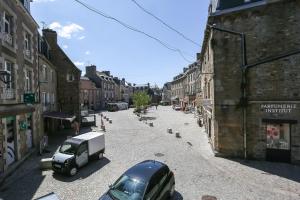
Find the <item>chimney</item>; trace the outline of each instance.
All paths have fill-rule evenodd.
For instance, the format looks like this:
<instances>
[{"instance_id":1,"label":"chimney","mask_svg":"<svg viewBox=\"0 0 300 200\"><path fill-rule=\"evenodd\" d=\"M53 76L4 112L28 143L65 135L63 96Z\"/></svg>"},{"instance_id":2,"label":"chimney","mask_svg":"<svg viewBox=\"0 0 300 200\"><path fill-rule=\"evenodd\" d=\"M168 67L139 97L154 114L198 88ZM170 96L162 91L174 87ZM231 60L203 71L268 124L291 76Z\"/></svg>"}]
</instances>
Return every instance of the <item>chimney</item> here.
<instances>
[{"instance_id":1,"label":"chimney","mask_svg":"<svg viewBox=\"0 0 300 200\"><path fill-rule=\"evenodd\" d=\"M197 53L197 61L200 60L201 54L202 53Z\"/></svg>"},{"instance_id":2,"label":"chimney","mask_svg":"<svg viewBox=\"0 0 300 200\"><path fill-rule=\"evenodd\" d=\"M57 45L57 32L51 29L44 29L42 30L43 34L43 35L50 44L50 46Z\"/></svg>"},{"instance_id":3,"label":"chimney","mask_svg":"<svg viewBox=\"0 0 300 200\"><path fill-rule=\"evenodd\" d=\"M103 71L103 73L104 73L108 76L110 76L110 71Z\"/></svg>"},{"instance_id":4,"label":"chimney","mask_svg":"<svg viewBox=\"0 0 300 200\"><path fill-rule=\"evenodd\" d=\"M96 66L94 65L90 65L92 66L86 66L86 76L89 77L94 77L96 74Z\"/></svg>"}]
</instances>

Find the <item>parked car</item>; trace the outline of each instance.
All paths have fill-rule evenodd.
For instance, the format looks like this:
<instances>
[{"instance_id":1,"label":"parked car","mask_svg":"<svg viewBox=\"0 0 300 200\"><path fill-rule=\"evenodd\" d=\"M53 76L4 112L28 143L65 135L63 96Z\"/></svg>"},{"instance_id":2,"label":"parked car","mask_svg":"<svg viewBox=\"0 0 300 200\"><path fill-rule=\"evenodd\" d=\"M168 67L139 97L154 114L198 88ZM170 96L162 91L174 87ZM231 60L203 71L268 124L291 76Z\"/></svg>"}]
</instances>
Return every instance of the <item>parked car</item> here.
<instances>
[{"instance_id":1,"label":"parked car","mask_svg":"<svg viewBox=\"0 0 300 200\"><path fill-rule=\"evenodd\" d=\"M58 149L52 158L52 167L53 171L62 173L66 173L72 176L76 174L79 168L83 166L89 162L91 158L95 158L102 159L105 151L105 138L103 132L90 132L74 137L67 139Z\"/></svg>"},{"instance_id":2,"label":"parked car","mask_svg":"<svg viewBox=\"0 0 300 200\"><path fill-rule=\"evenodd\" d=\"M181 106L177 105L175 105L174 109L177 111L181 110Z\"/></svg>"},{"instance_id":3,"label":"parked car","mask_svg":"<svg viewBox=\"0 0 300 200\"><path fill-rule=\"evenodd\" d=\"M175 178L173 173L166 164L156 161L152 160L148 160L140 163L127 170L114 184L110 186L108 191L102 196L101 196L99 200L154 200L158 200L167 199L173 196L175 191Z\"/></svg>"}]
</instances>

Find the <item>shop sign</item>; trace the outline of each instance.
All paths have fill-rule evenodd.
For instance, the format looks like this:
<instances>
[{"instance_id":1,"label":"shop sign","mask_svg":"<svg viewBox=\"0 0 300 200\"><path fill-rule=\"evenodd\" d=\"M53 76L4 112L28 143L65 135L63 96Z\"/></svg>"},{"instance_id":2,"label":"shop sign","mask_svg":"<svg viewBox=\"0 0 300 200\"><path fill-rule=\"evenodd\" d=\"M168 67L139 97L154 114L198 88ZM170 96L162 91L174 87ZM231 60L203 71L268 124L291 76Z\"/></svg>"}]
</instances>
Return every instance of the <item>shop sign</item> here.
<instances>
[{"instance_id":1,"label":"shop sign","mask_svg":"<svg viewBox=\"0 0 300 200\"><path fill-rule=\"evenodd\" d=\"M24 96L24 103L31 104L35 103L35 93L25 93Z\"/></svg>"},{"instance_id":2,"label":"shop sign","mask_svg":"<svg viewBox=\"0 0 300 200\"><path fill-rule=\"evenodd\" d=\"M19 124L20 130L26 130L27 128L27 122L25 121L20 121Z\"/></svg>"},{"instance_id":3,"label":"shop sign","mask_svg":"<svg viewBox=\"0 0 300 200\"><path fill-rule=\"evenodd\" d=\"M260 110L266 113L290 113L297 108L297 105L295 104L261 104L260 108L262 109Z\"/></svg>"}]
</instances>

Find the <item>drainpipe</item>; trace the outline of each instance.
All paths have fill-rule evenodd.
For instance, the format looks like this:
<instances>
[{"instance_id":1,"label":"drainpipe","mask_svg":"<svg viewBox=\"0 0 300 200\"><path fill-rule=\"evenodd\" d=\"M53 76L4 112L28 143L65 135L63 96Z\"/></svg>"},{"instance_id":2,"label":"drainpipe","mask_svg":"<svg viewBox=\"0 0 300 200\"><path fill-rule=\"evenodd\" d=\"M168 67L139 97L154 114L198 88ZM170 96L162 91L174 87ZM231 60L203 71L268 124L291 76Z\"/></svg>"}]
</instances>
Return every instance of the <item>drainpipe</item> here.
<instances>
[{"instance_id":1,"label":"drainpipe","mask_svg":"<svg viewBox=\"0 0 300 200\"><path fill-rule=\"evenodd\" d=\"M247 112L246 108L247 104L246 81L246 70L247 62L246 43L246 38L244 33L234 31L218 27L217 28L215 24L211 25L207 25L210 29L219 31L238 36L241 38L241 57L242 63L241 67L242 73L241 92L240 105L241 103L242 109L242 125L243 139L244 159L247 159L247 117Z\"/></svg>"}]
</instances>

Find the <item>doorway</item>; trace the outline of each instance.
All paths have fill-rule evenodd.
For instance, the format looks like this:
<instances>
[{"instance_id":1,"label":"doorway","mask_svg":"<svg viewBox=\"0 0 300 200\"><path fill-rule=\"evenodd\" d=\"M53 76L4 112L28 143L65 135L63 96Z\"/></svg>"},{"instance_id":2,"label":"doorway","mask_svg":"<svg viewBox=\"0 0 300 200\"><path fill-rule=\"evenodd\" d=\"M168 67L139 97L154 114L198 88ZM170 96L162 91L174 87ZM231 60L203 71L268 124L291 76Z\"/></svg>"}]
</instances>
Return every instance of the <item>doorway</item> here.
<instances>
[{"instance_id":1,"label":"doorway","mask_svg":"<svg viewBox=\"0 0 300 200\"><path fill-rule=\"evenodd\" d=\"M291 124L289 123L266 123L266 131L267 143L266 156L266 160L276 162L285 162L290 163L291 161L291 150L290 146L291 142Z\"/></svg>"}]
</instances>

